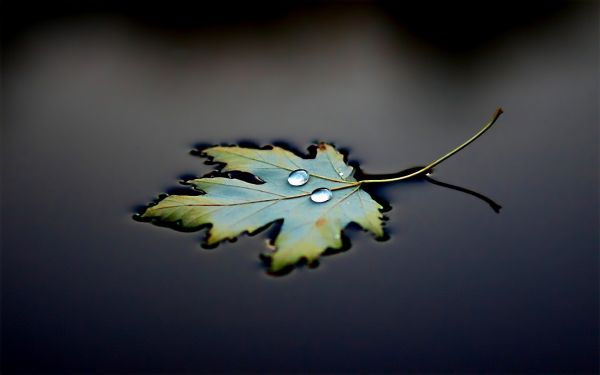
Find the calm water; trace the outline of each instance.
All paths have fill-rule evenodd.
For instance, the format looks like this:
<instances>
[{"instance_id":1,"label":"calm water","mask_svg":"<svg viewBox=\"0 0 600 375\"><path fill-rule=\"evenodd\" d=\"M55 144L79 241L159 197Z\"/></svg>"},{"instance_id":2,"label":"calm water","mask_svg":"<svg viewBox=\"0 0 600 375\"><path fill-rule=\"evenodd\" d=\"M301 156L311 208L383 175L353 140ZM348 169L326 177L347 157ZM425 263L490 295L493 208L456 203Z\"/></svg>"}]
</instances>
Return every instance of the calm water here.
<instances>
[{"instance_id":1,"label":"calm water","mask_svg":"<svg viewBox=\"0 0 600 375\"><path fill-rule=\"evenodd\" d=\"M117 372L350 371L441 372L451 371L594 372L598 370L598 11L593 2L570 6L533 23L525 23L449 51L406 27L383 9L301 13L264 27L227 27L182 33L138 25L120 17L83 17L36 25L10 42L3 69L2 184L2 367L5 372ZM316 140L330 141L345 149L367 174L389 173L429 162L478 130L499 104L506 110L495 127L477 142L436 169L435 178L489 195L504 207L499 215L475 197L420 181L384 186L375 192L392 205L387 224L390 241L378 242L362 231L350 230L351 250L324 258L317 269L299 268L284 278L267 276L257 256L266 249L266 232L206 251L199 246L203 232L183 233L131 220L135 209L176 186L180 177L207 173L211 169L188 151L197 144L284 141L302 150Z\"/></svg>"}]
</instances>

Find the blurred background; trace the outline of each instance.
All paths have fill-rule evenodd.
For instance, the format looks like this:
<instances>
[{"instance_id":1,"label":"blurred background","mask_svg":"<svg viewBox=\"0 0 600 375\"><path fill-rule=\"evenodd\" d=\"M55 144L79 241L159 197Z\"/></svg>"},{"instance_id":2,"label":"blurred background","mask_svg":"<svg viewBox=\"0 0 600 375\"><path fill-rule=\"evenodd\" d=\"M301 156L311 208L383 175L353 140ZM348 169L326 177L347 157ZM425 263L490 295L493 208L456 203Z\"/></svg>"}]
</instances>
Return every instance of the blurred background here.
<instances>
[{"instance_id":1,"label":"blurred background","mask_svg":"<svg viewBox=\"0 0 600 375\"><path fill-rule=\"evenodd\" d=\"M288 372L447 372L598 373L598 227L598 102L599 10L597 1L407 2L250 2L60 1L32 3L9 1L2 2L2 373ZM200 248L203 232L183 233L134 221L131 216L161 192L186 192L176 183L180 178L203 175L212 169L188 151L200 144L251 142L260 145L282 142L302 151L315 141L334 142L369 174L390 173L427 163L478 131L498 105L506 111L489 134L435 169L434 178L483 193L504 206L498 215L477 198L419 180L382 187L370 192L391 206L387 228L390 239L381 243L357 229L345 231L352 244L351 250L324 258L317 269L299 268L283 278L266 275L257 255L266 250L267 232L208 250Z\"/></svg>"}]
</instances>

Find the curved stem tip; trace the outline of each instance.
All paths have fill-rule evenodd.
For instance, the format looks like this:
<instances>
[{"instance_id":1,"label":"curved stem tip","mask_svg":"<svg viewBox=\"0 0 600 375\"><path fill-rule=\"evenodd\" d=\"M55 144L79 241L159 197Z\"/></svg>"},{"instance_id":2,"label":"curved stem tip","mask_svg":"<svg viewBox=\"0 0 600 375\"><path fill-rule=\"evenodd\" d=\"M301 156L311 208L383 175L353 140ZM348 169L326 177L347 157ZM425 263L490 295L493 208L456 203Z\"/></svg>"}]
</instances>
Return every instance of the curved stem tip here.
<instances>
[{"instance_id":1,"label":"curved stem tip","mask_svg":"<svg viewBox=\"0 0 600 375\"><path fill-rule=\"evenodd\" d=\"M490 119L481 130L480 130L470 138L460 145L432 162L426 166L410 174L398 177L386 179L370 179L358 181L358 184L373 183L386 183L399 181L409 179L428 172L434 167L452 156L473 142L488 130L496 121L503 112L502 108L497 108L496 110Z\"/></svg>"}]
</instances>

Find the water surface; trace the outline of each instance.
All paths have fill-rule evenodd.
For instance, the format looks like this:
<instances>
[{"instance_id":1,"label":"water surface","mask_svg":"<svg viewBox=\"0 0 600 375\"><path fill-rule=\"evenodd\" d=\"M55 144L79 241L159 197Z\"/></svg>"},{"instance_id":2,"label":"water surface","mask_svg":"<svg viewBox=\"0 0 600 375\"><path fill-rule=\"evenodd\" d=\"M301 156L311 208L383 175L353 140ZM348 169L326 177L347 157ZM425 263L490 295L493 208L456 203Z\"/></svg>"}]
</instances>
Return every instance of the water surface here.
<instances>
[{"instance_id":1,"label":"water surface","mask_svg":"<svg viewBox=\"0 0 600 375\"><path fill-rule=\"evenodd\" d=\"M111 16L78 17L41 24L15 37L5 55L2 140L2 368L7 372L266 372L376 372L476 372L594 372L598 370L598 15L594 3L580 3L538 20L448 52L378 8L325 13L315 10L259 27L229 25L210 31L171 32ZM399 183L376 190L390 204L387 242L380 242L357 230L349 231L351 250L324 258L317 269L299 268L284 278L267 276L257 255L266 249L265 233L207 250L200 248L201 232L183 233L131 220L136 208L175 186L180 176L200 176L212 168L188 152L196 145L250 141L263 145L282 140L302 150L317 140L330 141L345 149L367 174L389 173L429 162L476 132L499 104L506 110L495 127L478 141L437 168L435 178L483 193L503 205L500 215L475 197L421 181Z\"/></svg>"}]
</instances>

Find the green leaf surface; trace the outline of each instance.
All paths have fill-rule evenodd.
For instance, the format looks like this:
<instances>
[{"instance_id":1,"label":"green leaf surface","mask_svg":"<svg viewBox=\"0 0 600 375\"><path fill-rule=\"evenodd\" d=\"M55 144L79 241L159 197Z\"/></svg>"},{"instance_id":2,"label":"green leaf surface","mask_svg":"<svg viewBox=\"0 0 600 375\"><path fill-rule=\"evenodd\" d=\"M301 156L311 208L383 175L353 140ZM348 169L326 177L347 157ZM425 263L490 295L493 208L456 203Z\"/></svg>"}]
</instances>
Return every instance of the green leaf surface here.
<instances>
[{"instance_id":1,"label":"green leaf surface","mask_svg":"<svg viewBox=\"0 0 600 375\"><path fill-rule=\"evenodd\" d=\"M212 147L204 150L205 155L211 157L215 162L224 163L223 172L234 171L248 172L260 178L264 183L256 184L225 177L207 177L187 181L205 194L196 196L170 195L156 205L147 208L142 217L165 222L177 222L187 229L210 225L206 241L209 246L221 241L235 238L245 232L252 233L275 221L284 220L281 229L274 242L275 250L271 255L270 271L275 272L296 264L303 258L312 263L328 248L338 249L342 247L341 231L353 221L379 238L383 236L382 206L360 187L353 175L353 168L345 163L343 155L329 144L318 144L315 159L304 159L291 152L279 147L266 150L231 146ZM291 186L287 181L288 175L296 169L304 169L310 173L310 180L303 186ZM322 203L314 203L309 196L316 188L329 188L333 194L332 200Z\"/></svg>"}]
</instances>

